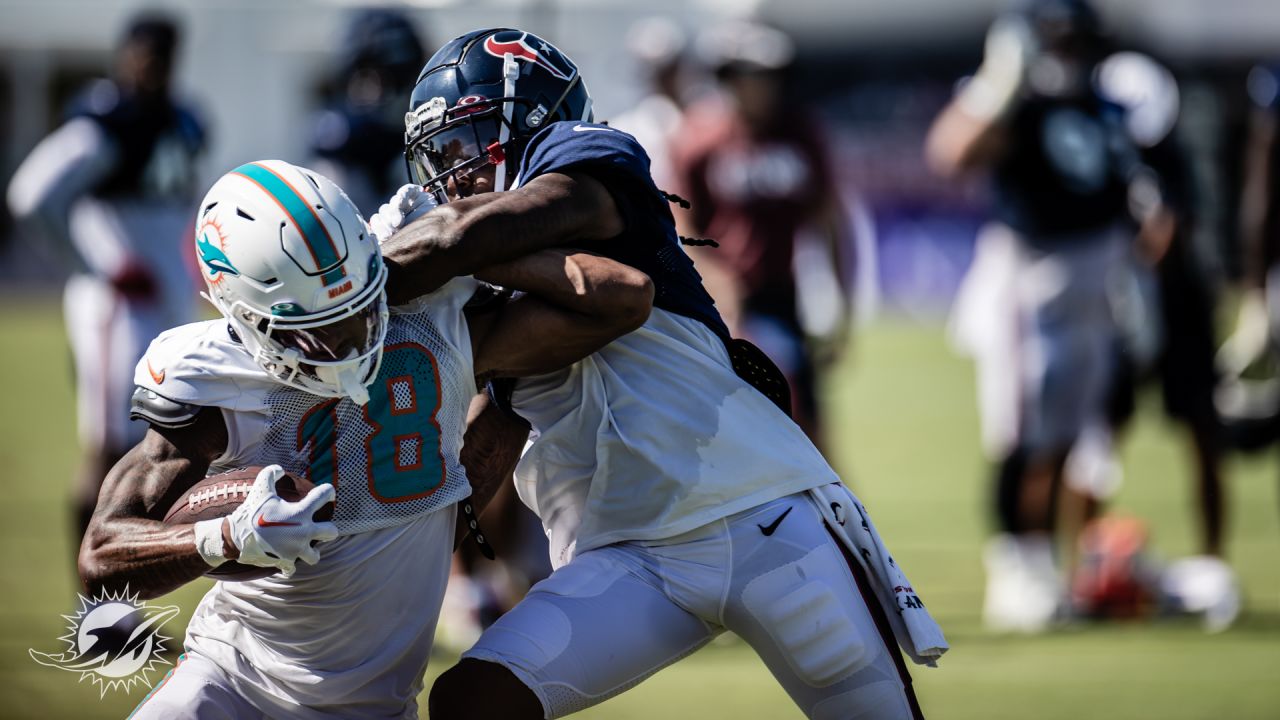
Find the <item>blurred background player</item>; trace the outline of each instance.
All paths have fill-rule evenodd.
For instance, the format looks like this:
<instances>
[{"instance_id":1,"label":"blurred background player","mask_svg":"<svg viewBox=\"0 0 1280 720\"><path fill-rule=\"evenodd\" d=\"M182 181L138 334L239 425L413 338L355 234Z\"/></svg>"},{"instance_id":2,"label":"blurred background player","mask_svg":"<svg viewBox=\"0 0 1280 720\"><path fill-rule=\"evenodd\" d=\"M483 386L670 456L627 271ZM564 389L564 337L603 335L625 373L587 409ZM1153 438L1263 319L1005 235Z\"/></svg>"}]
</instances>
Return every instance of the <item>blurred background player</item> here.
<instances>
[{"instance_id":1,"label":"blurred background player","mask_svg":"<svg viewBox=\"0 0 1280 720\"><path fill-rule=\"evenodd\" d=\"M687 57L688 35L682 27L668 17L652 17L636 22L627 33L627 47L641 69L646 93L633 107L609 120L609 124L633 136L649 154L652 175L658 188L673 188L676 180L671 168L671 147L680 129L688 99Z\"/></svg>"},{"instance_id":2,"label":"blurred background player","mask_svg":"<svg viewBox=\"0 0 1280 720\"><path fill-rule=\"evenodd\" d=\"M196 162L205 144L204 130L192 111L171 97L170 84L180 33L172 19L146 14L129 23L116 54L113 78L95 81L76 99L65 123L42 141L18 168L7 191L13 216L50 246L73 271L64 291L64 314L75 363L78 427L83 458L73 501L77 545L92 512L103 476L141 438L146 427L128 421L134 369L152 336L194 318L195 283L191 261L182 248L191 231L189 221L195 200Z\"/></svg>"},{"instance_id":3,"label":"blurred background player","mask_svg":"<svg viewBox=\"0 0 1280 720\"><path fill-rule=\"evenodd\" d=\"M344 189L366 217L377 211L381 203L407 180L403 155L404 109L418 72L426 59L424 46L411 21L399 10L380 8L359 11L352 17L341 45L340 65L332 84L332 103L317 116L314 126L311 151L318 159L313 163L317 171L331 178Z\"/></svg>"},{"instance_id":4,"label":"blurred background player","mask_svg":"<svg viewBox=\"0 0 1280 720\"><path fill-rule=\"evenodd\" d=\"M1028 631L1042 630L1061 612L1064 593L1052 542L1061 496L1075 525L1089 504L1089 478L1063 483L1068 454L1096 439L1095 457L1111 457L1105 405L1115 369L1114 351L1121 334L1111 298L1115 288L1141 288L1127 293L1145 313L1152 304L1130 250L1137 220L1143 223L1142 237L1164 237L1148 255L1157 259L1169 245L1169 218L1159 182L1141 161L1139 146L1126 125L1125 109L1098 88L1096 70L1109 51L1092 8L1080 0L1033 0L995 22L989 31L983 64L937 119L926 141L926 157L936 170L946 176L987 168L993 175L993 221L979 234L974 263L956 306L957 336L977 358L985 442L998 459L995 505L1001 534L988 545L985 558L988 575L984 617L990 627ZM1155 341L1134 335L1129 342L1151 356ZM1139 218L1130 211L1133 198L1142 200Z\"/></svg>"},{"instance_id":5,"label":"blurred background player","mask_svg":"<svg viewBox=\"0 0 1280 720\"><path fill-rule=\"evenodd\" d=\"M798 238L805 232L817 232L828 251L835 278L844 278L842 252L851 245L845 239L843 217L830 166L832 151L809 108L799 99L787 96L787 79L796 51L787 35L763 25L736 21L710 30L699 42L723 92L691 106L673 150L674 189L689 200L690 210L676 213L681 235L714 239L719 249L692 248L688 249L732 334L754 342L781 368L792 386L793 417L815 443L820 441L813 355L801 323L794 261ZM840 286L832 299L840 305L835 335L827 344L836 352L842 347L849 317L846 290Z\"/></svg>"},{"instance_id":6,"label":"blurred background player","mask_svg":"<svg viewBox=\"0 0 1280 720\"><path fill-rule=\"evenodd\" d=\"M1119 352L1112 376L1108 413L1112 434L1126 429L1135 413L1137 385L1158 375L1165 414L1181 427L1188 448L1193 481L1192 505L1199 531L1195 547L1199 556L1178 561L1181 566L1199 568L1180 572L1214 578L1216 599L1212 608L1201 608L1211 629L1220 629L1233 620L1240 607L1233 574L1224 561L1225 503L1221 466L1224 447L1222 423L1214 399L1216 385L1214 312L1216 297L1191 237L1199 221L1191 180L1190 160L1179 139L1180 92L1170 72L1145 55L1125 50L1108 56L1098 67L1094 79L1101 92L1124 109L1126 129L1138 150L1142 170L1131 187L1130 204L1140 208L1158 197L1159 205L1140 227L1130 282L1117 293L1113 287L1113 302L1120 329ZM1088 481L1088 475L1097 470L1074 462L1068 469L1068 484L1083 476L1082 490L1097 499L1106 499L1115 488ZM1095 602L1075 593L1076 611L1095 615ZM1079 446L1073 452L1073 460L1089 453ZM1099 458L1095 461L1118 467L1116 460Z\"/></svg>"}]
</instances>

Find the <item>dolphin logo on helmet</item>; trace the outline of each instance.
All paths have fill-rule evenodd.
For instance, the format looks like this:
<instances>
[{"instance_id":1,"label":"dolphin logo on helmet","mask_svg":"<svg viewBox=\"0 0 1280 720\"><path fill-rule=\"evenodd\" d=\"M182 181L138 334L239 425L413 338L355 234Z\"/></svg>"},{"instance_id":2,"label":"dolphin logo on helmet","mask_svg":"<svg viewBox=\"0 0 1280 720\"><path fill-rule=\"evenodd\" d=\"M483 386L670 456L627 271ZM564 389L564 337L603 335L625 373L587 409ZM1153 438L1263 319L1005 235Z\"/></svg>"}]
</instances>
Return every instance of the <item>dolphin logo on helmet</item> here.
<instances>
[{"instance_id":1,"label":"dolphin logo on helmet","mask_svg":"<svg viewBox=\"0 0 1280 720\"><path fill-rule=\"evenodd\" d=\"M216 222L207 222L197 238L196 244L198 254L201 260L207 267L211 278L220 273L239 274L222 248L210 241L207 228L212 226L217 233Z\"/></svg>"}]
</instances>

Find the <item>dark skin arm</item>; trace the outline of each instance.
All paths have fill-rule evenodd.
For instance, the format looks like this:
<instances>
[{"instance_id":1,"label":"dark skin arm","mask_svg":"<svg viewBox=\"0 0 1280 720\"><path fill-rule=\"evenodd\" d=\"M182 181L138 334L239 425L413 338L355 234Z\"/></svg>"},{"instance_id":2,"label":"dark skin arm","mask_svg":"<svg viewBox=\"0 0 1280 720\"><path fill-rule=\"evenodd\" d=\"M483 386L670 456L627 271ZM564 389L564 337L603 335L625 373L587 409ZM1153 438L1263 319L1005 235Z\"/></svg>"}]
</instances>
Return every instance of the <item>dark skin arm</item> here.
<instances>
[{"instance_id":1,"label":"dark skin arm","mask_svg":"<svg viewBox=\"0 0 1280 720\"><path fill-rule=\"evenodd\" d=\"M86 590L93 596L104 590L118 591L126 587L148 599L170 592L198 577L211 568L197 552L193 525L166 525L162 519L170 507L189 488L204 478L211 462L223 452L227 443L226 427L219 409L205 408L192 425L177 429L154 428L110 471L104 481L98 502L79 552L79 572ZM224 526L224 546L229 559L237 554Z\"/></svg>"},{"instance_id":2,"label":"dark skin arm","mask_svg":"<svg viewBox=\"0 0 1280 720\"><path fill-rule=\"evenodd\" d=\"M474 274L486 267L520 258L542 249L571 246L579 242L611 238L621 233L625 226L610 194L601 182L582 172L542 174L517 190L487 193L447 203L415 220L381 244L388 270L387 291L390 304L401 304L433 291L454 277Z\"/></svg>"},{"instance_id":3,"label":"dark skin arm","mask_svg":"<svg viewBox=\"0 0 1280 720\"><path fill-rule=\"evenodd\" d=\"M469 500L477 516L481 515L503 484L511 479L528 437L529 425L505 413L492 402L486 392L474 397L469 410L467 427L461 457L472 491ZM465 517L459 512L455 545L455 550L470 533Z\"/></svg>"},{"instance_id":4,"label":"dark skin arm","mask_svg":"<svg viewBox=\"0 0 1280 720\"><path fill-rule=\"evenodd\" d=\"M552 372L576 362L646 322L652 306L653 284L648 275L623 264L588 253L546 249L512 262L489 266L476 275L483 280L527 293L490 313L468 313L477 382L484 382L493 377L522 377Z\"/></svg>"}]
</instances>

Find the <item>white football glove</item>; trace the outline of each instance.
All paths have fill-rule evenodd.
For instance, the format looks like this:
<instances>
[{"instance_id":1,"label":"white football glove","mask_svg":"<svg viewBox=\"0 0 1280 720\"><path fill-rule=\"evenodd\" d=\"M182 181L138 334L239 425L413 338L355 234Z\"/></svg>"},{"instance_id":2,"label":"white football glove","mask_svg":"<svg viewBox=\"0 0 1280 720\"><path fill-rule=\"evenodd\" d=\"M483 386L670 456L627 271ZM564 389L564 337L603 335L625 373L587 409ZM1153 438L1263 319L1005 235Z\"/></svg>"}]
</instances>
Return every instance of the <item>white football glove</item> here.
<instances>
[{"instance_id":1,"label":"white football glove","mask_svg":"<svg viewBox=\"0 0 1280 720\"><path fill-rule=\"evenodd\" d=\"M335 488L330 484L319 485L297 502L286 501L276 493L276 482L285 475L280 465L269 465L260 471L245 501L227 517L232 541L239 550L238 562L258 566L279 568L287 578L294 573L298 560L313 565L319 561L320 553L311 543L333 540L339 534L333 522L316 522L312 515L335 499Z\"/></svg>"},{"instance_id":2,"label":"white football glove","mask_svg":"<svg viewBox=\"0 0 1280 720\"><path fill-rule=\"evenodd\" d=\"M417 184L405 184L369 219L371 231L381 244L399 229L413 220L437 206L436 198Z\"/></svg>"}]
</instances>

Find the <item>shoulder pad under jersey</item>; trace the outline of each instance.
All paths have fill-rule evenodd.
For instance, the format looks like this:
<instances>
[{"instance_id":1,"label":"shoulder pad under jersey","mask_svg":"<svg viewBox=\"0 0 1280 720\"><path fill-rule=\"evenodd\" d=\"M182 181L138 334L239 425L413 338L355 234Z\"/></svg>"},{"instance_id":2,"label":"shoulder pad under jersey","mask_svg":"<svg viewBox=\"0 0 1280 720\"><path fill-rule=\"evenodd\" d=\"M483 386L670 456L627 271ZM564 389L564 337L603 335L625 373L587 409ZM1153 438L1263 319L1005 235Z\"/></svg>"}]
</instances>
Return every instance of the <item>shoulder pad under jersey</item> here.
<instances>
[{"instance_id":1,"label":"shoulder pad under jersey","mask_svg":"<svg viewBox=\"0 0 1280 720\"><path fill-rule=\"evenodd\" d=\"M131 419L146 421L152 425L167 428L179 428L192 425L202 408L198 405L179 402L164 397L149 389L142 387L136 387L131 397L130 415Z\"/></svg>"}]
</instances>

